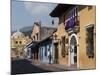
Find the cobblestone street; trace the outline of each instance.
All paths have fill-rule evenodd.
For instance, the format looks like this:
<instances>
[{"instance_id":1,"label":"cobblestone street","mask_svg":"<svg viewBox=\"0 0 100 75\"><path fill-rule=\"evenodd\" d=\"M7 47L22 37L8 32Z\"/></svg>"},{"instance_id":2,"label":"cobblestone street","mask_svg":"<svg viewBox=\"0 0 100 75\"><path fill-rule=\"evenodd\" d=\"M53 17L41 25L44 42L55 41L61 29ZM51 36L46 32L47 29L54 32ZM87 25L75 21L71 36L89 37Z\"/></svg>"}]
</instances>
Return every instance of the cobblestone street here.
<instances>
[{"instance_id":1,"label":"cobblestone street","mask_svg":"<svg viewBox=\"0 0 100 75\"><path fill-rule=\"evenodd\" d=\"M64 71L68 71L79 70L75 67L77 66L71 65L73 66L69 66L58 64L41 64L36 61L33 61L32 64L42 69L47 70L54 72Z\"/></svg>"},{"instance_id":2,"label":"cobblestone street","mask_svg":"<svg viewBox=\"0 0 100 75\"><path fill-rule=\"evenodd\" d=\"M25 59L21 60L14 60L10 63L12 63L11 68L11 73L12 75L17 74L21 74L34 73L41 73L46 72L50 72L52 71L45 70L36 66L31 64L31 62Z\"/></svg>"},{"instance_id":3,"label":"cobblestone street","mask_svg":"<svg viewBox=\"0 0 100 75\"><path fill-rule=\"evenodd\" d=\"M26 59L22 59L18 60L12 60L11 64L12 62L11 70L11 74L21 74L34 73L39 73L52 72L58 72L61 71L59 72L64 71L69 71L74 70L76 69L72 67L68 67L64 65L56 64L43 64L35 62L32 62Z\"/></svg>"},{"instance_id":4,"label":"cobblestone street","mask_svg":"<svg viewBox=\"0 0 100 75\"><path fill-rule=\"evenodd\" d=\"M32 64L42 69L51 71L55 72L62 71L67 71L67 66L63 65L55 64L41 64L35 63L33 62Z\"/></svg>"}]
</instances>

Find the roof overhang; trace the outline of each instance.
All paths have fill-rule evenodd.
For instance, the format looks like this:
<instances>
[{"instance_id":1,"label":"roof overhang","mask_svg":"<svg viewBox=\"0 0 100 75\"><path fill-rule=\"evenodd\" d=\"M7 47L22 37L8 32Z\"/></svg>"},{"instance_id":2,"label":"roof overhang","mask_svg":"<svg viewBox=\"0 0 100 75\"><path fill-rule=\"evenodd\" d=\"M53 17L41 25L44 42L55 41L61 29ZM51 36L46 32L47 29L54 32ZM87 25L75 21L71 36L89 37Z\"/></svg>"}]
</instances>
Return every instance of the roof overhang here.
<instances>
[{"instance_id":1,"label":"roof overhang","mask_svg":"<svg viewBox=\"0 0 100 75\"><path fill-rule=\"evenodd\" d=\"M61 15L69 9L74 6L76 5L66 4L58 4L55 8L50 14L51 17L59 17Z\"/></svg>"}]
</instances>

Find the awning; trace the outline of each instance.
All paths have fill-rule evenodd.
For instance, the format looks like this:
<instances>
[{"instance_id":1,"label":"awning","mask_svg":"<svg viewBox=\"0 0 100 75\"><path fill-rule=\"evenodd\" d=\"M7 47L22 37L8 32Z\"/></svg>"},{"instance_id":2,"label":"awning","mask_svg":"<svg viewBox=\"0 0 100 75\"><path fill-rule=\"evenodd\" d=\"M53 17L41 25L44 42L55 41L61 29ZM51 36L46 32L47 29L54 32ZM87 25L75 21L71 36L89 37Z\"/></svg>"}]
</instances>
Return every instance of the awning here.
<instances>
[{"instance_id":1,"label":"awning","mask_svg":"<svg viewBox=\"0 0 100 75\"><path fill-rule=\"evenodd\" d=\"M26 46L28 48L32 48L32 49L36 47L38 43L39 42L33 42L33 41Z\"/></svg>"}]
</instances>

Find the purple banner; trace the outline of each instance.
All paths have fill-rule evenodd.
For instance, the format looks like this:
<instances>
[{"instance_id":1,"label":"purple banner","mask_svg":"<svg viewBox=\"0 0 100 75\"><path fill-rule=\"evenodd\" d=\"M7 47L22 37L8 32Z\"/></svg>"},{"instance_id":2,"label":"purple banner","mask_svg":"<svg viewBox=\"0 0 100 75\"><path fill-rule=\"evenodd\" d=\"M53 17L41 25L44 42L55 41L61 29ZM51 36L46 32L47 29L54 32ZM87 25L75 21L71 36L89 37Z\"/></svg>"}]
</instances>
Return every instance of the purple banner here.
<instances>
[{"instance_id":1,"label":"purple banner","mask_svg":"<svg viewBox=\"0 0 100 75\"><path fill-rule=\"evenodd\" d=\"M76 24L77 20L75 19L78 17L75 16L73 16L68 19L67 20L66 22L65 20L65 28L66 30L70 28L74 28Z\"/></svg>"}]
</instances>

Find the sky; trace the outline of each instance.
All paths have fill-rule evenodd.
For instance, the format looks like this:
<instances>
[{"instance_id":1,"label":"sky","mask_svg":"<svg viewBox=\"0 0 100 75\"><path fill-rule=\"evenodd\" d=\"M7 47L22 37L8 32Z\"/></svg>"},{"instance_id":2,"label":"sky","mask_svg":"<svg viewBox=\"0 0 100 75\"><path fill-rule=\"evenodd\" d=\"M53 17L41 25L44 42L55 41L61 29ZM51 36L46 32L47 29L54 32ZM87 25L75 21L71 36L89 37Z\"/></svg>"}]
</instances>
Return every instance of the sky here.
<instances>
[{"instance_id":1,"label":"sky","mask_svg":"<svg viewBox=\"0 0 100 75\"><path fill-rule=\"evenodd\" d=\"M11 29L12 31L19 30L21 28L29 26L33 26L34 22L42 21L41 22L42 26L52 26L56 27L58 24L58 18L54 18L49 16L50 12L57 6L57 4L51 3L41 3L37 2L25 1L12 0L11 5ZM52 24L52 20L54 19L55 24L53 26Z\"/></svg>"}]
</instances>

